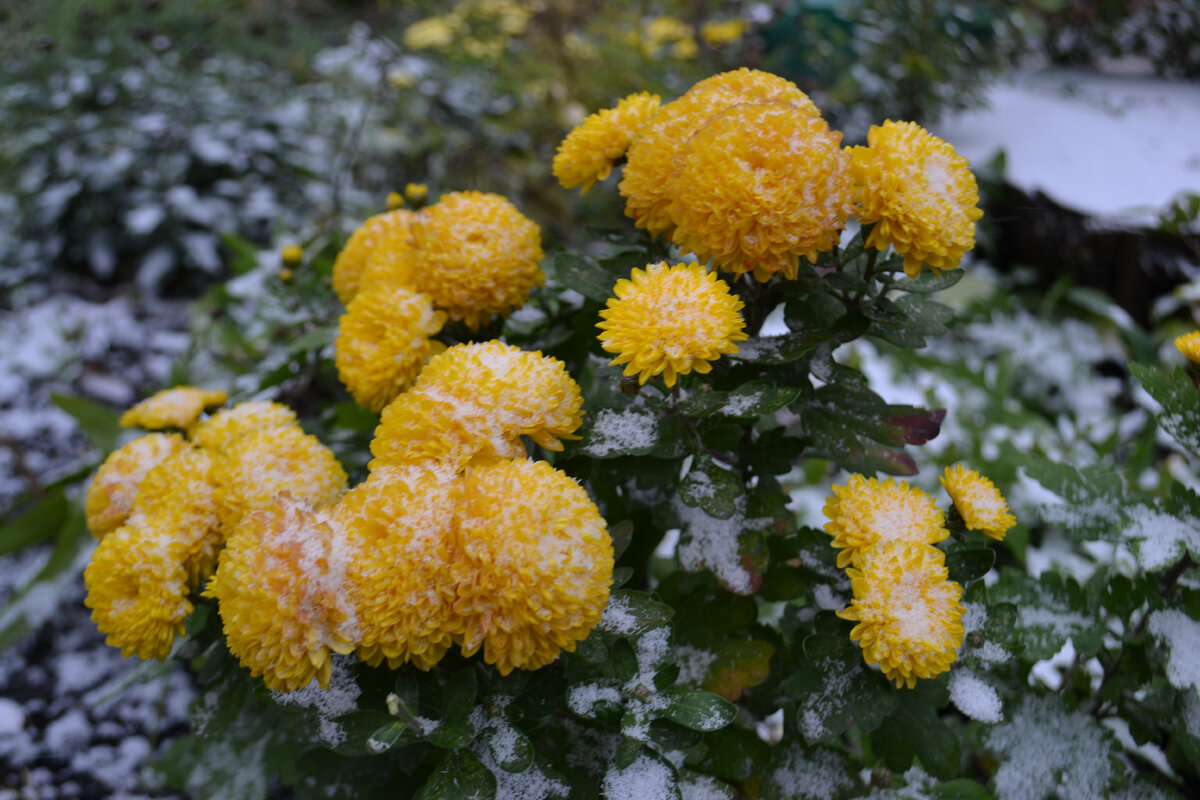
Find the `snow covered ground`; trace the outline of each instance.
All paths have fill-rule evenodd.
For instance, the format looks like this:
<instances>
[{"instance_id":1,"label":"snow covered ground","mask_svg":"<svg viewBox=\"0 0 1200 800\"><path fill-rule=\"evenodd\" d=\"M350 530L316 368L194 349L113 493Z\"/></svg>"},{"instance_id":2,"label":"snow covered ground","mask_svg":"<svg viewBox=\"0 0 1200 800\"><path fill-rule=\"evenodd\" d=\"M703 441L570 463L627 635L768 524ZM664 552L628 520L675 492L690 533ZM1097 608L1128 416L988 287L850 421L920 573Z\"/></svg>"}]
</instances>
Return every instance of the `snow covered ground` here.
<instances>
[{"instance_id":1,"label":"snow covered ground","mask_svg":"<svg viewBox=\"0 0 1200 800\"><path fill-rule=\"evenodd\" d=\"M1014 74L991 87L986 94L988 108L948 116L931 128L978 167L1002 150L1006 153L1008 182L1030 194L1038 189L1063 206L1107 221L1129 225L1153 225L1160 211L1182 192L1200 193L1200 84L1106 75L1078 70L1056 69Z\"/></svg>"}]
</instances>

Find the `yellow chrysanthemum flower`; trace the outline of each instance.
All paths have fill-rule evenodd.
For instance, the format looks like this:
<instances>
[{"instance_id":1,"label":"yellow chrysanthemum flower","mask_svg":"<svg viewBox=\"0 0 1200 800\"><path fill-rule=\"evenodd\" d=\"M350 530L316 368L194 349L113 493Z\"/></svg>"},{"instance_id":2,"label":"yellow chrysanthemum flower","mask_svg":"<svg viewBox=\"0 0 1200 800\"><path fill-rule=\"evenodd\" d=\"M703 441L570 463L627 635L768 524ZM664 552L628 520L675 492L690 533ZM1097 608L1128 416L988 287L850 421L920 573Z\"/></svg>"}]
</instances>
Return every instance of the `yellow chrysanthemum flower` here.
<instances>
[{"instance_id":1,"label":"yellow chrysanthemum flower","mask_svg":"<svg viewBox=\"0 0 1200 800\"><path fill-rule=\"evenodd\" d=\"M546 449L560 451L564 448L559 439L571 439L581 423L583 398L580 388L558 359L494 341L457 345L431 360L421 374L416 389L435 398L450 394L447 400L464 414L484 417L509 441L525 435ZM500 447L495 454L502 455L506 448Z\"/></svg>"},{"instance_id":2,"label":"yellow chrysanthemum flower","mask_svg":"<svg viewBox=\"0 0 1200 800\"><path fill-rule=\"evenodd\" d=\"M228 539L217 570L204 594L217 600L229 651L256 676L262 675L268 689L286 692L305 688L315 677L322 688L328 688L331 675L331 653L352 653L358 632L353 607L345 597L345 580L349 557L345 540L332 526L330 512L312 509L284 494L271 508L257 510L243 516Z\"/></svg>"},{"instance_id":3,"label":"yellow chrysanthemum flower","mask_svg":"<svg viewBox=\"0 0 1200 800\"><path fill-rule=\"evenodd\" d=\"M370 446L374 458L368 466L372 473L382 469L433 462L457 471L476 458L521 457L525 452L518 439L507 437L471 404L461 409L455 402L437 394L430 394L414 389L399 396L385 408Z\"/></svg>"},{"instance_id":4,"label":"yellow chrysanthemum flower","mask_svg":"<svg viewBox=\"0 0 1200 800\"><path fill-rule=\"evenodd\" d=\"M211 573L224 538L220 528L211 475L218 456L202 449L191 449L179 453L165 460L149 472L139 487L129 521L146 519L155 530L161 531L178 545L176 554L188 575L189 587L195 587Z\"/></svg>"},{"instance_id":5,"label":"yellow chrysanthemum flower","mask_svg":"<svg viewBox=\"0 0 1200 800\"><path fill-rule=\"evenodd\" d=\"M1008 504L991 480L959 463L953 467L948 467L940 480L969 530L981 530L992 539L1003 541L1008 530L1016 524L1016 517L1009 512Z\"/></svg>"},{"instance_id":6,"label":"yellow chrysanthemum flower","mask_svg":"<svg viewBox=\"0 0 1200 800\"><path fill-rule=\"evenodd\" d=\"M410 228L413 253L403 261L409 271L403 278L417 291L430 295L435 308L446 310L451 320L463 320L472 330L487 322L493 314L506 314L524 304L531 289L545 280L539 264L543 256L538 225L526 217L510 202L500 195L470 191L444 194L439 202L418 212Z\"/></svg>"},{"instance_id":7,"label":"yellow chrysanthemum flower","mask_svg":"<svg viewBox=\"0 0 1200 800\"><path fill-rule=\"evenodd\" d=\"M369 257L385 240L395 235L401 239L415 213L401 208L371 217L352 233L335 260L332 276L333 288L342 304L348 304L358 292L361 275Z\"/></svg>"},{"instance_id":8,"label":"yellow chrysanthemum flower","mask_svg":"<svg viewBox=\"0 0 1200 800\"><path fill-rule=\"evenodd\" d=\"M136 654L141 659L164 660L169 654L176 635L183 636L185 619L193 607L189 600L188 578L172 531L163 528L161 522L142 517L117 529L102 539L84 572L84 581L87 591L85 605L92 610L92 618L100 632L106 634L106 643L120 649L125 658Z\"/></svg>"},{"instance_id":9,"label":"yellow chrysanthemum flower","mask_svg":"<svg viewBox=\"0 0 1200 800\"><path fill-rule=\"evenodd\" d=\"M377 412L412 384L428 357L445 347L429 338L441 330L446 318L445 312L435 311L426 295L401 287L370 286L356 295L339 321L335 361L340 379L359 404Z\"/></svg>"},{"instance_id":10,"label":"yellow chrysanthemum flower","mask_svg":"<svg viewBox=\"0 0 1200 800\"><path fill-rule=\"evenodd\" d=\"M812 101L791 82L769 73L743 68L713 76L696 84L683 97L662 107L639 131L629 148L619 191L626 200L625 214L634 219L637 226L657 235L669 231L673 225L668 209L676 177L682 165L683 154L691 137L713 117L734 105L743 103L786 102L817 118L821 114Z\"/></svg>"},{"instance_id":11,"label":"yellow chrysanthemum flower","mask_svg":"<svg viewBox=\"0 0 1200 800\"><path fill-rule=\"evenodd\" d=\"M647 92L630 95L620 101L616 107L594 113L568 134L559 146L553 161L553 174L564 188L582 187L582 194L586 194L595 183L608 177L615 162L624 155L638 131L659 108L660 98Z\"/></svg>"},{"instance_id":12,"label":"yellow chrysanthemum flower","mask_svg":"<svg viewBox=\"0 0 1200 800\"><path fill-rule=\"evenodd\" d=\"M267 401L248 401L236 405L232 408L219 411L206 420L193 427L189 432L189 439L196 445L219 453L226 450L239 439L248 434L284 426L299 427L295 412L283 404Z\"/></svg>"},{"instance_id":13,"label":"yellow chrysanthemum flower","mask_svg":"<svg viewBox=\"0 0 1200 800\"><path fill-rule=\"evenodd\" d=\"M346 492L347 476L334 455L313 436L307 435L298 427L284 426L249 434L235 441L217 461L212 471L212 478L216 487L214 496L223 531L228 535L243 515L254 509L271 507L277 495L286 493L295 499L318 507L334 503Z\"/></svg>"},{"instance_id":14,"label":"yellow chrysanthemum flower","mask_svg":"<svg viewBox=\"0 0 1200 800\"><path fill-rule=\"evenodd\" d=\"M603 331L599 336L603 349L617 355L612 364L626 364L625 375L638 375L640 384L661 373L668 387L674 386L677 376L691 372L707 373L712 369L709 362L738 351L737 342L747 340L740 311L744 304L729 289L726 283L697 263L669 266L664 262L631 271L631 278L618 281L597 326Z\"/></svg>"},{"instance_id":15,"label":"yellow chrysanthemum flower","mask_svg":"<svg viewBox=\"0 0 1200 800\"><path fill-rule=\"evenodd\" d=\"M975 246L975 221L981 217L977 185L967 160L957 154L952 146L914 123L889 121L880 126L872 126L868 135L869 146L848 148L859 203L858 214L862 225L874 225L866 243L882 251L890 246L904 256L904 268L909 277L916 277L925 265L935 272L956 267L966 252Z\"/></svg>"},{"instance_id":16,"label":"yellow chrysanthemum flower","mask_svg":"<svg viewBox=\"0 0 1200 800\"><path fill-rule=\"evenodd\" d=\"M206 390L184 386L178 386L171 389L160 391L124 412L118 421L122 427L139 427L149 430L172 428L187 428L197 420L205 409L223 404L228 398L227 392L216 390Z\"/></svg>"},{"instance_id":17,"label":"yellow chrysanthemum flower","mask_svg":"<svg viewBox=\"0 0 1200 800\"><path fill-rule=\"evenodd\" d=\"M943 552L929 545L893 540L867 549L856 568L848 569L854 596L849 607L837 613L841 618L858 622L849 635L853 641L859 641L867 664L879 664L884 675L899 687L915 688L917 678L931 678L950 669L964 638L962 586L949 580Z\"/></svg>"},{"instance_id":18,"label":"yellow chrysanthemum flower","mask_svg":"<svg viewBox=\"0 0 1200 800\"><path fill-rule=\"evenodd\" d=\"M599 621L609 598L613 567L613 548L603 517L578 483L546 463L519 459L469 467L463 478L462 499L453 518L458 547L450 571L458 595L453 609L462 619L461 645L464 656L483 648L485 660L505 676L515 668L535 669L554 661L562 651L571 652Z\"/></svg>"},{"instance_id":19,"label":"yellow chrysanthemum flower","mask_svg":"<svg viewBox=\"0 0 1200 800\"><path fill-rule=\"evenodd\" d=\"M138 438L111 453L102 464L87 491L85 502L86 525L95 537L101 538L125 524L140 485L148 472L164 460L187 449L188 445L180 435L153 433Z\"/></svg>"},{"instance_id":20,"label":"yellow chrysanthemum flower","mask_svg":"<svg viewBox=\"0 0 1200 800\"><path fill-rule=\"evenodd\" d=\"M412 50L437 49L446 48L454 42L457 26L443 17L430 17L412 24L404 31L403 38L404 46Z\"/></svg>"},{"instance_id":21,"label":"yellow chrysanthemum flower","mask_svg":"<svg viewBox=\"0 0 1200 800\"><path fill-rule=\"evenodd\" d=\"M672 193L668 212L675 227L673 238L680 248L735 274L751 271L757 280L766 282L776 272L794 280L801 256L815 262L818 253L833 250L852 211L852 197L847 155L841 150L841 133L830 130L826 122L803 107L783 102L738 105L715 117L690 138Z\"/></svg>"},{"instance_id":22,"label":"yellow chrysanthemum flower","mask_svg":"<svg viewBox=\"0 0 1200 800\"><path fill-rule=\"evenodd\" d=\"M461 623L453 613L454 587L448 568L453 557L452 518L460 493L460 483L453 470L411 466L374 471L366 482L348 492L335 508L336 525L344 532L351 557L347 567L347 592L354 605L360 632L357 654L373 667L385 660L394 669L411 660L418 668L429 669L438 662L451 645Z\"/></svg>"},{"instance_id":23,"label":"yellow chrysanthemum flower","mask_svg":"<svg viewBox=\"0 0 1200 800\"><path fill-rule=\"evenodd\" d=\"M701 29L701 37L709 46L714 47L735 42L743 37L748 27L748 22L744 19L737 18L720 21L711 21L704 24Z\"/></svg>"},{"instance_id":24,"label":"yellow chrysanthemum flower","mask_svg":"<svg viewBox=\"0 0 1200 800\"><path fill-rule=\"evenodd\" d=\"M931 545L949 536L943 513L937 506L933 498L921 490L890 478L881 483L877 479L855 474L845 486L832 486L833 495L826 502L823 510L829 521L823 528L833 539L832 546L842 548L837 561L839 568L851 563L856 564L867 549L879 543L898 541Z\"/></svg>"},{"instance_id":25,"label":"yellow chrysanthemum flower","mask_svg":"<svg viewBox=\"0 0 1200 800\"><path fill-rule=\"evenodd\" d=\"M1200 331L1195 331L1178 337L1173 341L1176 347L1192 364L1200 364Z\"/></svg>"}]
</instances>

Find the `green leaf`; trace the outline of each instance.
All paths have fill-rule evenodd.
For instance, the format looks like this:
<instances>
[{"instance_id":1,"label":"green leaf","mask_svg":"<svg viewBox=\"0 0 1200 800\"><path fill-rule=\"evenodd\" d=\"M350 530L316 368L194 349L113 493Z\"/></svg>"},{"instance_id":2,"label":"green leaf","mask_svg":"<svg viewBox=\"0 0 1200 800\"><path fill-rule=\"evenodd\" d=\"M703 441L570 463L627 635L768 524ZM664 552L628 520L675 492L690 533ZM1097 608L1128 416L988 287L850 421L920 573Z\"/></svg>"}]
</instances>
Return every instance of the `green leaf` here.
<instances>
[{"instance_id":1,"label":"green leaf","mask_svg":"<svg viewBox=\"0 0 1200 800\"><path fill-rule=\"evenodd\" d=\"M552 255L553 268L558 274L562 286L576 291L588 298L603 304L612 296L617 279L594 259L583 255L562 252Z\"/></svg>"},{"instance_id":2,"label":"green leaf","mask_svg":"<svg viewBox=\"0 0 1200 800\"><path fill-rule=\"evenodd\" d=\"M751 730L738 726L729 726L705 736L705 742L709 748L699 768L706 773L727 781L738 782L761 776L771 755L771 748Z\"/></svg>"},{"instance_id":3,"label":"green leaf","mask_svg":"<svg viewBox=\"0 0 1200 800\"><path fill-rule=\"evenodd\" d=\"M906 278L900 279L887 286L891 290L922 294L934 293L952 287L964 277L965 273L963 269L944 270L940 274L932 271L923 271L916 279Z\"/></svg>"},{"instance_id":4,"label":"green leaf","mask_svg":"<svg viewBox=\"0 0 1200 800\"><path fill-rule=\"evenodd\" d=\"M509 773L523 773L533 764L535 755L533 744L522 731L506 721L502 725L492 730L492 735L487 736L486 742L493 759L500 768Z\"/></svg>"},{"instance_id":5,"label":"green leaf","mask_svg":"<svg viewBox=\"0 0 1200 800\"><path fill-rule=\"evenodd\" d=\"M373 732L365 743L371 753L381 753L391 749L401 742L413 741L414 737L406 722L393 721Z\"/></svg>"},{"instance_id":6,"label":"green leaf","mask_svg":"<svg viewBox=\"0 0 1200 800\"><path fill-rule=\"evenodd\" d=\"M360 710L338 717L336 722L342 734L341 738L331 749L340 754L348 756L362 756L375 754L388 748L378 749L370 743L378 734L394 724L401 724L384 712L372 710Z\"/></svg>"},{"instance_id":7,"label":"green leaf","mask_svg":"<svg viewBox=\"0 0 1200 800\"><path fill-rule=\"evenodd\" d=\"M335 425L342 428L363 433L373 432L379 423L379 415L353 402L345 401L336 404L333 409L334 416L333 420Z\"/></svg>"},{"instance_id":8,"label":"green leaf","mask_svg":"<svg viewBox=\"0 0 1200 800\"><path fill-rule=\"evenodd\" d=\"M337 336L337 328L320 328L310 331L291 342L288 349L293 353L298 353L323 349L334 344Z\"/></svg>"},{"instance_id":9,"label":"green leaf","mask_svg":"<svg viewBox=\"0 0 1200 800\"><path fill-rule=\"evenodd\" d=\"M257 268L259 248L252 242L235 234L223 233L220 237L222 244L231 252L231 257L226 261L231 272L235 275L241 275L249 272Z\"/></svg>"},{"instance_id":10,"label":"green leaf","mask_svg":"<svg viewBox=\"0 0 1200 800\"><path fill-rule=\"evenodd\" d=\"M54 404L74 418L79 424L83 432L96 448L105 454L114 450L122 429L118 423L119 415L108 408L81 397L52 393L50 398Z\"/></svg>"},{"instance_id":11,"label":"green leaf","mask_svg":"<svg viewBox=\"0 0 1200 800\"><path fill-rule=\"evenodd\" d=\"M958 770L961 753L961 744L958 737L938 716L937 711L945 702L945 691L935 686L927 686L922 682L913 690L901 690L896 710L881 723L870 736L876 753L891 770L902 773L912 766L914 758L919 758L924 768L937 778L951 778Z\"/></svg>"},{"instance_id":12,"label":"green leaf","mask_svg":"<svg viewBox=\"0 0 1200 800\"><path fill-rule=\"evenodd\" d=\"M425 785L414 796L414 800L485 800L496 797L497 785L495 776L469 751L458 750L447 755L441 762Z\"/></svg>"},{"instance_id":13,"label":"green leaf","mask_svg":"<svg viewBox=\"0 0 1200 800\"><path fill-rule=\"evenodd\" d=\"M448 680L443 690L443 718L446 722L457 723L462 723L466 721L475 705L477 689L477 680L474 665L468 665L457 672Z\"/></svg>"},{"instance_id":14,"label":"green leaf","mask_svg":"<svg viewBox=\"0 0 1200 800\"><path fill-rule=\"evenodd\" d=\"M682 448L675 440L679 438L679 431L671 424L679 420L660 420L656 412L640 409L600 409L582 435L582 451L591 457L604 459L633 455L670 455Z\"/></svg>"},{"instance_id":15,"label":"green leaf","mask_svg":"<svg viewBox=\"0 0 1200 800\"><path fill-rule=\"evenodd\" d=\"M978 781L966 778L962 778L940 783L932 787L932 797L942 800L993 800L993 795Z\"/></svg>"},{"instance_id":16,"label":"green leaf","mask_svg":"<svg viewBox=\"0 0 1200 800\"><path fill-rule=\"evenodd\" d=\"M723 406L719 408L719 413L725 416L749 419L758 417L771 413L785 407L799 396L800 391L798 387L776 386L769 381L764 380L745 384L730 392Z\"/></svg>"},{"instance_id":17,"label":"green leaf","mask_svg":"<svg viewBox=\"0 0 1200 800\"><path fill-rule=\"evenodd\" d=\"M947 554L946 563L950 579L964 586L980 578L990 570L995 562L995 551L987 547L955 550Z\"/></svg>"},{"instance_id":18,"label":"green leaf","mask_svg":"<svg viewBox=\"0 0 1200 800\"><path fill-rule=\"evenodd\" d=\"M758 336L740 344L738 352L729 356L729 358L752 364L773 365L787 364L798 360L809 354L819 345L832 339L832 334L826 329L790 333L778 336Z\"/></svg>"},{"instance_id":19,"label":"green leaf","mask_svg":"<svg viewBox=\"0 0 1200 800\"><path fill-rule=\"evenodd\" d=\"M616 590L611 593L608 605L598 628L608 633L627 638L635 638L650 630L667 624L675 612L673 607L655 600L645 593L633 590Z\"/></svg>"},{"instance_id":20,"label":"green leaf","mask_svg":"<svg viewBox=\"0 0 1200 800\"><path fill-rule=\"evenodd\" d=\"M941 335L947 332L947 326L954 316L953 309L917 294L907 294L888 304L886 319L877 318L872 323L870 333L899 346L912 349L923 347L927 337Z\"/></svg>"},{"instance_id":21,"label":"green leaf","mask_svg":"<svg viewBox=\"0 0 1200 800\"><path fill-rule=\"evenodd\" d=\"M472 735L470 727L464 722L442 722L426 734L425 740L439 748L446 749L457 749L465 747L471 743Z\"/></svg>"},{"instance_id":22,"label":"green leaf","mask_svg":"<svg viewBox=\"0 0 1200 800\"><path fill-rule=\"evenodd\" d=\"M1159 424L1173 436L1194 456L1200 455L1200 391L1184 368L1177 368L1171 374L1158 368L1130 362L1129 367L1132 374L1155 400L1164 407L1158 418Z\"/></svg>"},{"instance_id":23,"label":"green leaf","mask_svg":"<svg viewBox=\"0 0 1200 800\"><path fill-rule=\"evenodd\" d=\"M663 714L665 718L691 729L704 732L719 730L729 724L737 716L737 707L718 695L702 691L675 690L663 693L669 704Z\"/></svg>"},{"instance_id":24,"label":"green leaf","mask_svg":"<svg viewBox=\"0 0 1200 800\"><path fill-rule=\"evenodd\" d=\"M775 647L768 642L750 639L727 643L719 649L708 669L702 684L703 688L731 702L736 702L744 691L764 683L770 675L770 660L775 654Z\"/></svg>"},{"instance_id":25,"label":"green leaf","mask_svg":"<svg viewBox=\"0 0 1200 800\"><path fill-rule=\"evenodd\" d=\"M732 518L737 511L737 500L745 494L745 488L742 479L732 472L709 462L698 468L693 467L679 484L679 497L687 505L701 508L710 516L722 520Z\"/></svg>"},{"instance_id":26,"label":"green leaf","mask_svg":"<svg viewBox=\"0 0 1200 800\"><path fill-rule=\"evenodd\" d=\"M14 553L58 534L67 518L70 505L60 489L50 494L18 518L0 527L0 555Z\"/></svg>"}]
</instances>

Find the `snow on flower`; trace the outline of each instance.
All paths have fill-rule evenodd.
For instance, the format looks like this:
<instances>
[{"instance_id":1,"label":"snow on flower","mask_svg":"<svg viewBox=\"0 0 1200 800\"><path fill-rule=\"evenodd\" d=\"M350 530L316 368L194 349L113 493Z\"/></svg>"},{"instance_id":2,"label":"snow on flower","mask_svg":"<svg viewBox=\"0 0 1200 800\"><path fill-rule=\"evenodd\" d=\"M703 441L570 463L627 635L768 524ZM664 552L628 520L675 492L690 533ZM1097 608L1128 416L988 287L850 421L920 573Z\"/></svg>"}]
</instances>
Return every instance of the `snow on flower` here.
<instances>
[{"instance_id":1,"label":"snow on flower","mask_svg":"<svg viewBox=\"0 0 1200 800\"><path fill-rule=\"evenodd\" d=\"M866 243L882 251L890 246L903 255L905 272L914 279L925 265L934 272L954 268L975 244L975 223L982 215L976 182L966 159L956 154L953 147L915 123L889 121L880 126L872 126L868 134L868 147L849 147L852 177L855 182L859 219L864 226L873 225Z\"/></svg>"},{"instance_id":2,"label":"snow on flower","mask_svg":"<svg viewBox=\"0 0 1200 800\"><path fill-rule=\"evenodd\" d=\"M349 304L358 292L362 273L370 256L379 248L387 243L400 241L406 234L413 217L413 212L401 209L397 209L370 217L352 233L335 259L332 276L334 290L343 304Z\"/></svg>"},{"instance_id":3,"label":"snow on flower","mask_svg":"<svg viewBox=\"0 0 1200 800\"><path fill-rule=\"evenodd\" d=\"M1190 333L1179 336L1173 341L1176 347L1191 363L1200 364L1200 331L1195 331Z\"/></svg>"},{"instance_id":4,"label":"snow on flower","mask_svg":"<svg viewBox=\"0 0 1200 800\"><path fill-rule=\"evenodd\" d=\"M186 449L188 443L178 434L152 433L134 440L109 454L102 464L87 491L85 505L87 527L98 539L124 525L130 512L139 487L148 472L164 460Z\"/></svg>"},{"instance_id":5,"label":"snow on flower","mask_svg":"<svg viewBox=\"0 0 1200 800\"><path fill-rule=\"evenodd\" d=\"M186 428L198 419L206 408L222 405L229 398L225 391L199 389L194 387L178 386L157 393L124 412L118 423L124 427L139 427L149 430L169 428Z\"/></svg>"},{"instance_id":6,"label":"snow on flower","mask_svg":"<svg viewBox=\"0 0 1200 800\"><path fill-rule=\"evenodd\" d=\"M1008 504L990 479L980 475L977 471L966 468L960 463L952 467L947 467L941 481L968 529L982 531L991 538L1002 542L1008 530L1016 524L1016 517L1009 512Z\"/></svg>"},{"instance_id":7,"label":"snow on flower","mask_svg":"<svg viewBox=\"0 0 1200 800\"><path fill-rule=\"evenodd\" d=\"M597 326L603 331L599 336L604 350L616 354L612 364L625 364L625 375L636 375L642 384L661 373L668 387L674 386L677 376L691 372L708 373L713 362L724 354L737 353L737 342L747 340L740 311L743 304L716 275L697 264L678 264L670 266L663 262L632 271L630 278L618 281Z\"/></svg>"},{"instance_id":8,"label":"snow on flower","mask_svg":"<svg viewBox=\"0 0 1200 800\"><path fill-rule=\"evenodd\" d=\"M856 474L851 476L846 486L832 486L833 495L826 500L824 512L829 521L825 525L825 530L833 539L832 545L841 549L837 561L839 568L858 562L868 548L883 542L900 541L932 545L947 538L949 532L944 525L944 515L931 497L921 490L890 478L882 482Z\"/></svg>"}]
</instances>

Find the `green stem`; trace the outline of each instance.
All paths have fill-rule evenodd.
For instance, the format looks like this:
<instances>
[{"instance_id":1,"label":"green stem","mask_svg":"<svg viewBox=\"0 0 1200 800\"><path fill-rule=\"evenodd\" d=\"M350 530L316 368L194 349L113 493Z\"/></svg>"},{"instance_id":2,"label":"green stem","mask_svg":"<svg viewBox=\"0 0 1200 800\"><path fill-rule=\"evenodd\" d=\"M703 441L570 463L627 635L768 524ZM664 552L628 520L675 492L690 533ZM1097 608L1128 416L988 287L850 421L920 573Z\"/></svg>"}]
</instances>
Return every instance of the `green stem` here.
<instances>
[{"instance_id":1,"label":"green stem","mask_svg":"<svg viewBox=\"0 0 1200 800\"><path fill-rule=\"evenodd\" d=\"M869 248L867 256L867 263L864 272L862 285L855 295L853 301L853 305L857 306L862 299L874 276L879 251L873 248Z\"/></svg>"}]
</instances>

